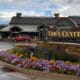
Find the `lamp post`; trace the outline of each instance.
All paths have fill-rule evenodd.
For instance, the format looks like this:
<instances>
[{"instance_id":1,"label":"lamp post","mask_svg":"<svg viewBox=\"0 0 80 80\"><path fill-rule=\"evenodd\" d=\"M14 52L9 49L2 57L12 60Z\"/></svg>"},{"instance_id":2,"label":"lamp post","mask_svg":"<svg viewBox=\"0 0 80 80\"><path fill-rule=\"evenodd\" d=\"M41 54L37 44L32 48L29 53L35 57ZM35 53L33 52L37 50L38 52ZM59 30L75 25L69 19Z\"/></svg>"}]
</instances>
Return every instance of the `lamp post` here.
<instances>
[{"instance_id":1,"label":"lamp post","mask_svg":"<svg viewBox=\"0 0 80 80\"><path fill-rule=\"evenodd\" d=\"M46 24L44 27L45 37L45 41L49 40L48 39L48 30L49 28Z\"/></svg>"},{"instance_id":2,"label":"lamp post","mask_svg":"<svg viewBox=\"0 0 80 80\"><path fill-rule=\"evenodd\" d=\"M41 35L43 32L43 28L39 28L39 40L43 40L40 38L43 38L43 35Z\"/></svg>"},{"instance_id":3,"label":"lamp post","mask_svg":"<svg viewBox=\"0 0 80 80\"><path fill-rule=\"evenodd\" d=\"M48 29L46 26L45 31L45 36L46 42L48 39L48 35L47 37L48 33L47 35Z\"/></svg>"},{"instance_id":4,"label":"lamp post","mask_svg":"<svg viewBox=\"0 0 80 80\"><path fill-rule=\"evenodd\" d=\"M44 38L44 30L45 29L41 28L41 39L43 42Z\"/></svg>"},{"instance_id":5,"label":"lamp post","mask_svg":"<svg viewBox=\"0 0 80 80\"><path fill-rule=\"evenodd\" d=\"M14 41L15 43L14 39L15 38L12 39L13 47L14 49Z\"/></svg>"}]
</instances>

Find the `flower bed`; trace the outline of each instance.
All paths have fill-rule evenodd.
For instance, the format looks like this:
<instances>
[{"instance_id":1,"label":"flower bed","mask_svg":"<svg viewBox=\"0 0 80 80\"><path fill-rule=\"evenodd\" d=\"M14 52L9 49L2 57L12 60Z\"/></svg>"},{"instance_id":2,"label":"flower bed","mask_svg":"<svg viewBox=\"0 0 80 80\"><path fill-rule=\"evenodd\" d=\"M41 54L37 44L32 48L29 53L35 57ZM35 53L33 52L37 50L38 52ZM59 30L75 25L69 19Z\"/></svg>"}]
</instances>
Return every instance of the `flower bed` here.
<instances>
[{"instance_id":1,"label":"flower bed","mask_svg":"<svg viewBox=\"0 0 80 80\"><path fill-rule=\"evenodd\" d=\"M24 69L29 68L39 70L40 70L46 73L47 72L55 72L59 73L72 74L76 74L79 70L80 72L80 64L72 64L71 62L67 61L66 62L59 60L54 61L56 60L49 60L51 61L43 59L39 59L36 57L31 57L30 59L28 58L21 58L21 57L14 54L11 54L6 51L0 51L0 60L3 61L4 61L11 64L21 68L26 68Z\"/></svg>"}]
</instances>

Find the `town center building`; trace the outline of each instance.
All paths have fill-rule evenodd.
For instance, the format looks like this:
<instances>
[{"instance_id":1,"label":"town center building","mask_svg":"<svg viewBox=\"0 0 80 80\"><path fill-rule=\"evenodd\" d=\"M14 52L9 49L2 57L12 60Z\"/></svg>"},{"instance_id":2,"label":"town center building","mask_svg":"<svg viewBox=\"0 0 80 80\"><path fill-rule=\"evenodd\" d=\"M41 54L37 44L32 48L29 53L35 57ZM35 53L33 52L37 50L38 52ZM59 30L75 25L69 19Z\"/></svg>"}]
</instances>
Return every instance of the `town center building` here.
<instances>
[{"instance_id":1,"label":"town center building","mask_svg":"<svg viewBox=\"0 0 80 80\"><path fill-rule=\"evenodd\" d=\"M59 14L54 14L54 17L46 17L42 16L38 17L34 16L22 16L22 14L21 13L17 13L16 16L14 16L12 17L10 22L9 25L1 30L0 31L1 36L5 38L10 37L14 37L20 35L29 35L33 37L36 36L38 37L39 36L39 32L38 28L41 27L43 27L47 25L51 30L49 31L53 30L51 31L80 31L80 16L75 16L63 17L59 17Z\"/></svg>"}]
</instances>

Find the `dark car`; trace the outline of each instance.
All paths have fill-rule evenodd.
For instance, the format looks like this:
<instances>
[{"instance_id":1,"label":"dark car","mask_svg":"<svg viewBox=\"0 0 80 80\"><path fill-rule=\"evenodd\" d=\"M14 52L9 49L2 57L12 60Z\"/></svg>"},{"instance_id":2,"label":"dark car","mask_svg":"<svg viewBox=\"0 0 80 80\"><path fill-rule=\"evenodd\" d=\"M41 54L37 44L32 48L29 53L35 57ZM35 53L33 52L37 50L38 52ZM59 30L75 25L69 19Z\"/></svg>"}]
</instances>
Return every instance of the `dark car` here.
<instances>
[{"instance_id":1,"label":"dark car","mask_svg":"<svg viewBox=\"0 0 80 80\"><path fill-rule=\"evenodd\" d=\"M31 41L33 39L29 36L17 36L19 37L15 37L14 36L13 41Z\"/></svg>"}]
</instances>

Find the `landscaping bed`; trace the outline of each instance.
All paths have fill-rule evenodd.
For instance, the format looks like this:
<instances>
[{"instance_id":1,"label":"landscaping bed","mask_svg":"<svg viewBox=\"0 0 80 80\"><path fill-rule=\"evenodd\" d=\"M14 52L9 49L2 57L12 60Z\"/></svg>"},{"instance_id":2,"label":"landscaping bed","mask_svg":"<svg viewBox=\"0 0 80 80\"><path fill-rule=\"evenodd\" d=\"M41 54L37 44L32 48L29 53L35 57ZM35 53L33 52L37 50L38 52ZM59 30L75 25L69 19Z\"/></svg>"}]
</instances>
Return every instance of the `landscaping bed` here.
<instances>
[{"instance_id":1,"label":"landscaping bed","mask_svg":"<svg viewBox=\"0 0 80 80\"><path fill-rule=\"evenodd\" d=\"M52 73L52 72L49 72L49 73L43 73L42 71L38 71L38 70L32 70L32 69L23 69L23 68L19 68L15 66L4 62L0 62L0 66L5 66L7 69L13 70L14 72L6 72L5 74L8 74L8 76L14 76L15 77L16 76L16 77L21 77L22 78L22 77L26 77L29 78L29 80L80 80L80 77L78 77L74 75L65 75L65 74ZM25 80L27 80L26 78ZM17 75L19 75L17 76ZM21 76L23 76L21 77Z\"/></svg>"},{"instance_id":2,"label":"landscaping bed","mask_svg":"<svg viewBox=\"0 0 80 80\"><path fill-rule=\"evenodd\" d=\"M42 50L44 49L38 48L40 49L35 51L37 52L38 50L38 53L36 53L32 56L34 57L30 57L30 52L29 48L21 48L17 49L19 48L15 48L10 51L0 51L0 60L10 64L14 65L19 68L25 69L38 70L44 72L42 73L47 73L51 72L64 74L75 75L76 75L79 70L80 72L80 63L79 62L77 63L78 62L73 63L73 62L67 60L63 61L63 60L59 60L55 59L57 60L54 59L54 54L53 57L50 59L45 57L45 55L42 54ZM48 57L50 55L47 56ZM60 59L60 55L59 58Z\"/></svg>"}]
</instances>

